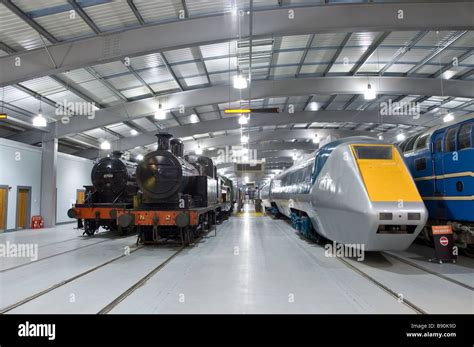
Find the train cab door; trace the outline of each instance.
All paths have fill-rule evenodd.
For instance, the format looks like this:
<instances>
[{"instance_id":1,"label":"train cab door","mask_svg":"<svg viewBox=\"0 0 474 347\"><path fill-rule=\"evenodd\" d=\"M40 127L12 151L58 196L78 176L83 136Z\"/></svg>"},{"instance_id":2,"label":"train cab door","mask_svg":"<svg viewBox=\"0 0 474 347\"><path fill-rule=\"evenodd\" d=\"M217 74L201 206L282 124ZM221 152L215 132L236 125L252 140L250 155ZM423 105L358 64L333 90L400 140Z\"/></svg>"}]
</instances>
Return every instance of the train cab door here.
<instances>
[{"instance_id":1,"label":"train cab door","mask_svg":"<svg viewBox=\"0 0 474 347\"><path fill-rule=\"evenodd\" d=\"M432 157L433 165L434 187L434 196L440 196L444 195L444 181L445 180L438 178L444 174L443 155L444 155L443 150L443 146L444 132L441 132L434 135L433 142Z\"/></svg>"}]
</instances>

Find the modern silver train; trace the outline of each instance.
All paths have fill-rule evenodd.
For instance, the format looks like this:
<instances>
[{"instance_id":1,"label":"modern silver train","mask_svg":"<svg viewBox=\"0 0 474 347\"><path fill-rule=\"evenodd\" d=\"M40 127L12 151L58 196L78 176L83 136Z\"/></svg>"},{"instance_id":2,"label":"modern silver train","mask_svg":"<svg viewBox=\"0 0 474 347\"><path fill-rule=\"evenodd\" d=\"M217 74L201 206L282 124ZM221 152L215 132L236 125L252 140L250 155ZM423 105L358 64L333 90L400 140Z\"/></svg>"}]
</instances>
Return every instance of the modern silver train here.
<instances>
[{"instance_id":1,"label":"modern silver train","mask_svg":"<svg viewBox=\"0 0 474 347\"><path fill-rule=\"evenodd\" d=\"M263 205L268 208L273 209L290 218L294 226L298 224L298 229L306 236L323 237L332 241L349 245L363 245L366 251L403 250L409 247L427 222L428 214L412 177L402 158L397 147L369 137L350 137L326 144L307 159L298 163L276 176L260 191Z\"/></svg>"}]
</instances>

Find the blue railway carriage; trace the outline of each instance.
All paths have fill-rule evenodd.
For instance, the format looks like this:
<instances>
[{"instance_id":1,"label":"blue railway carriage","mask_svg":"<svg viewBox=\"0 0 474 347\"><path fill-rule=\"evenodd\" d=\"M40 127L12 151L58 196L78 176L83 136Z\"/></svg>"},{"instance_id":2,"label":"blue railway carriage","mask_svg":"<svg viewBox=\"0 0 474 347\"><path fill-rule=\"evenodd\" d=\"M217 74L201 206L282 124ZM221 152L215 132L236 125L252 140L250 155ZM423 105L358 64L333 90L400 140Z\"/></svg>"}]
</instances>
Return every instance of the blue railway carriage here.
<instances>
[{"instance_id":1,"label":"blue railway carriage","mask_svg":"<svg viewBox=\"0 0 474 347\"><path fill-rule=\"evenodd\" d=\"M474 255L474 118L472 114L456 118L456 120L431 129L426 132L410 137L400 144L400 148L403 152L405 159L427 208L429 212L430 225L449 224L453 227L455 242L470 255ZM430 228L426 228L423 234L425 238L432 240Z\"/></svg>"}]
</instances>

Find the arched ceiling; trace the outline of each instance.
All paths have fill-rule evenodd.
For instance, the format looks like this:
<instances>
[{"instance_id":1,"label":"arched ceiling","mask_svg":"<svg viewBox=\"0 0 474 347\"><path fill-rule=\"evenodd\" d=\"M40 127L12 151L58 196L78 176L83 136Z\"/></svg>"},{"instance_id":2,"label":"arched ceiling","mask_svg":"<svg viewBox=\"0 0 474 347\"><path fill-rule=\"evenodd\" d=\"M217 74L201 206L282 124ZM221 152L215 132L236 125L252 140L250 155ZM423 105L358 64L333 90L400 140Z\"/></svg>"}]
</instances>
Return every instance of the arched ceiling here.
<instances>
[{"instance_id":1,"label":"arched ceiling","mask_svg":"<svg viewBox=\"0 0 474 347\"><path fill-rule=\"evenodd\" d=\"M65 0L46 0L39 2L19 0L1 0L0 6L0 101L9 118L1 123L0 136L35 145L46 139L59 137L61 151L92 158L103 155L99 143L105 139L112 143L112 148L128 151L132 157L154 147L154 133L165 129L184 139L188 150L240 144L240 127L236 118L223 113L224 108L248 106L249 90L241 92L231 87L231 81L238 69L246 75L249 70L249 0L198 1L194 0L159 2L140 0L117 2L106 0L83 1ZM282 112L278 114L252 114L248 128L250 147L256 148L262 144L282 155L289 144L302 145L301 154L317 147L311 140L316 133L320 136L381 135L390 142L401 132L408 135L440 123L444 114L463 115L474 111L474 29L472 1L360 2L253 0L251 106L256 107L278 107ZM389 102L419 106L420 116L381 115L382 105ZM48 128L36 128L30 123L40 108L49 121ZM90 120L76 105L94 104L95 118ZM368 101L362 96L369 82L377 92L377 99ZM169 111L165 120L152 118L160 102ZM69 108L72 116L67 124L62 122L58 110ZM233 7L244 12L234 14Z\"/></svg>"}]
</instances>

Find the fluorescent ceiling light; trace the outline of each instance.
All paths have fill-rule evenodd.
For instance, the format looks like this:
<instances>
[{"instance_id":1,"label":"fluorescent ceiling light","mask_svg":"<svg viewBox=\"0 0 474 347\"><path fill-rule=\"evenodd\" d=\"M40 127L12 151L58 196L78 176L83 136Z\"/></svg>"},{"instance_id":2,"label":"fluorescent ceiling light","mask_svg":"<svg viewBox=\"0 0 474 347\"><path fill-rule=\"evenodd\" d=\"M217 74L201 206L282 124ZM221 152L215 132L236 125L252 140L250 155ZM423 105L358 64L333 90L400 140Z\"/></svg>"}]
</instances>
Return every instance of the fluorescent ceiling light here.
<instances>
[{"instance_id":1,"label":"fluorescent ceiling light","mask_svg":"<svg viewBox=\"0 0 474 347\"><path fill-rule=\"evenodd\" d=\"M248 124L248 120L246 116L242 115L239 118L239 124L244 125Z\"/></svg>"},{"instance_id":2,"label":"fluorescent ceiling light","mask_svg":"<svg viewBox=\"0 0 474 347\"><path fill-rule=\"evenodd\" d=\"M43 117L41 113L38 114L38 115L33 118L32 122L33 126L38 127L45 127L47 126L47 122L46 118Z\"/></svg>"},{"instance_id":3,"label":"fluorescent ceiling light","mask_svg":"<svg viewBox=\"0 0 474 347\"><path fill-rule=\"evenodd\" d=\"M144 156L142 154L138 154L136 157L136 160L140 161L143 160Z\"/></svg>"},{"instance_id":4,"label":"fluorescent ceiling light","mask_svg":"<svg viewBox=\"0 0 474 347\"><path fill-rule=\"evenodd\" d=\"M133 128L130 132L132 136L134 136L138 135L138 131L134 129Z\"/></svg>"},{"instance_id":5,"label":"fluorescent ceiling light","mask_svg":"<svg viewBox=\"0 0 474 347\"><path fill-rule=\"evenodd\" d=\"M109 141L105 140L102 143L101 141L100 148L103 150L109 150L111 149L111 145Z\"/></svg>"},{"instance_id":6,"label":"fluorescent ceiling light","mask_svg":"<svg viewBox=\"0 0 474 347\"><path fill-rule=\"evenodd\" d=\"M247 80L241 75L237 75L239 76L235 76L233 80L233 84L234 88L239 89L243 89L247 88Z\"/></svg>"},{"instance_id":7,"label":"fluorescent ceiling light","mask_svg":"<svg viewBox=\"0 0 474 347\"><path fill-rule=\"evenodd\" d=\"M365 101L366 100L374 100L376 98L376 94L374 89L371 87L370 82L367 87L367 89L364 94Z\"/></svg>"},{"instance_id":8,"label":"fluorescent ceiling light","mask_svg":"<svg viewBox=\"0 0 474 347\"><path fill-rule=\"evenodd\" d=\"M158 109L155 113L154 116L154 118L158 120L162 120L166 119L166 110L163 109L161 104L159 104Z\"/></svg>"}]
</instances>

